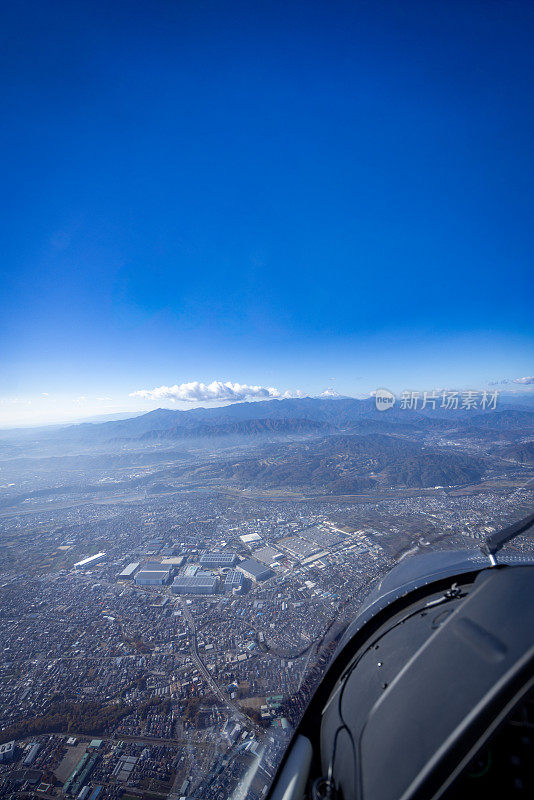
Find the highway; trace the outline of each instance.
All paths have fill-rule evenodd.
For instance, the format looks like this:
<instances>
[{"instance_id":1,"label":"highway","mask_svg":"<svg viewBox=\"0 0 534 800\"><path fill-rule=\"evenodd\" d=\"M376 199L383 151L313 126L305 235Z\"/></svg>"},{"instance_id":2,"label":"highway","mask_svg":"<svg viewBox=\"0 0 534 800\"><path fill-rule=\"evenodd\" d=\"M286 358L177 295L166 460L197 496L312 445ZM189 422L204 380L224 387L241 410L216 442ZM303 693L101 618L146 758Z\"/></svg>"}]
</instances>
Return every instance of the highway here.
<instances>
[{"instance_id":1,"label":"highway","mask_svg":"<svg viewBox=\"0 0 534 800\"><path fill-rule=\"evenodd\" d=\"M199 654L198 649L196 626L193 618L186 603L180 595L178 599L180 603L191 634L191 656L214 693L225 705L231 709L235 718L245 727L249 729L253 728L257 734L261 734L262 730L255 722L245 715L242 711L222 690L212 676Z\"/></svg>"}]
</instances>

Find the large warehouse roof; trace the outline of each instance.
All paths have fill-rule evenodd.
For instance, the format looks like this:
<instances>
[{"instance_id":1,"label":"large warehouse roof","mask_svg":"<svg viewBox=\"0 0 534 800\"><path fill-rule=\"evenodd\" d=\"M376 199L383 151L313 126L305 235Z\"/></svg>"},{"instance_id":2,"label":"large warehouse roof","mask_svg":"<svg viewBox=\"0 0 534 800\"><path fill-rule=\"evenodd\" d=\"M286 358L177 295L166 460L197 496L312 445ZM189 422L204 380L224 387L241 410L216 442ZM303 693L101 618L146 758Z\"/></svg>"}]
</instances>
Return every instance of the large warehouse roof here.
<instances>
[{"instance_id":1,"label":"large warehouse roof","mask_svg":"<svg viewBox=\"0 0 534 800\"><path fill-rule=\"evenodd\" d=\"M182 575L175 578L173 582L172 586L178 586L184 588L214 587L218 579L207 573L198 573L195 575Z\"/></svg>"},{"instance_id":2,"label":"large warehouse roof","mask_svg":"<svg viewBox=\"0 0 534 800\"><path fill-rule=\"evenodd\" d=\"M232 566L235 562L237 558L236 553L227 552L222 553L208 553L201 556L200 560L200 564L205 565L228 566Z\"/></svg>"},{"instance_id":3,"label":"large warehouse roof","mask_svg":"<svg viewBox=\"0 0 534 800\"><path fill-rule=\"evenodd\" d=\"M81 567L101 558L105 554L104 550L92 556L90 556L74 564L74 568Z\"/></svg>"},{"instance_id":4,"label":"large warehouse roof","mask_svg":"<svg viewBox=\"0 0 534 800\"><path fill-rule=\"evenodd\" d=\"M262 539L261 538L257 533L253 532L253 533L241 535L239 538L245 543L249 543L253 541L259 541Z\"/></svg>"},{"instance_id":5,"label":"large warehouse roof","mask_svg":"<svg viewBox=\"0 0 534 800\"><path fill-rule=\"evenodd\" d=\"M131 577L141 564L138 562L132 562L126 567L121 572L118 577Z\"/></svg>"},{"instance_id":6,"label":"large warehouse roof","mask_svg":"<svg viewBox=\"0 0 534 800\"><path fill-rule=\"evenodd\" d=\"M253 577L257 580L261 580L265 579L273 574L271 570L264 565L252 559L247 559L237 563L237 569L241 569L244 573Z\"/></svg>"},{"instance_id":7,"label":"large warehouse roof","mask_svg":"<svg viewBox=\"0 0 534 800\"><path fill-rule=\"evenodd\" d=\"M305 558L319 551L321 549L317 545L298 537L293 537L280 541L280 544L284 546L288 551L300 558Z\"/></svg>"},{"instance_id":8,"label":"large warehouse roof","mask_svg":"<svg viewBox=\"0 0 534 800\"><path fill-rule=\"evenodd\" d=\"M252 555L258 560L265 564L271 564L277 559L282 557L282 554L274 548L267 546L253 551Z\"/></svg>"},{"instance_id":9,"label":"large warehouse roof","mask_svg":"<svg viewBox=\"0 0 534 800\"><path fill-rule=\"evenodd\" d=\"M135 577L135 581L150 580L167 580L169 576L169 570L146 570L142 569L144 570L139 571Z\"/></svg>"},{"instance_id":10,"label":"large warehouse roof","mask_svg":"<svg viewBox=\"0 0 534 800\"><path fill-rule=\"evenodd\" d=\"M227 574L225 578L224 584L224 588L227 590L238 588L242 585L243 581L243 575L240 571L232 569Z\"/></svg>"}]
</instances>

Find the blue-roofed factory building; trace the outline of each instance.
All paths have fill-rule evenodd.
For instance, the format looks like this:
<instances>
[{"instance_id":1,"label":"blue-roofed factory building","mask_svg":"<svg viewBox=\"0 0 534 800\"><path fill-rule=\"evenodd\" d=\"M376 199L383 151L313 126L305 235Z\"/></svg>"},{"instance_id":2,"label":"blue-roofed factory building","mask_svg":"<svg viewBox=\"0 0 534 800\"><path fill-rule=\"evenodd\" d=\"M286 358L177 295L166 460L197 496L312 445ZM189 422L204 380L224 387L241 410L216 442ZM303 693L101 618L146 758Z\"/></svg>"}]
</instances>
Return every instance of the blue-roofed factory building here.
<instances>
[{"instance_id":1,"label":"blue-roofed factory building","mask_svg":"<svg viewBox=\"0 0 534 800\"><path fill-rule=\"evenodd\" d=\"M181 575L176 578L171 586L171 591L176 594L213 594L217 591L218 585L218 578L208 573L197 572L197 575Z\"/></svg>"},{"instance_id":2,"label":"blue-roofed factory building","mask_svg":"<svg viewBox=\"0 0 534 800\"><path fill-rule=\"evenodd\" d=\"M169 583L173 571L171 567L166 567L159 562L147 562L135 576L135 584L139 586L150 586L165 585Z\"/></svg>"},{"instance_id":3,"label":"blue-roofed factory building","mask_svg":"<svg viewBox=\"0 0 534 800\"><path fill-rule=\"evenodd\" d=\"M15 750L15 740L8 742L0 745L0 763L8 763L12 761L14 756Z\"/></svg>"},{"instance_id":4,"label":"blue-roofed factory building","mask_svg":"<svg viewBox=\"0 0 534 800\"><path fill-rule=\"evenodd\" d=\"M23 766L31 766L35 760L40 748L40 743L32 743L28 752L23 762Z\"/></svg>"},{"instance_id":5,"label":"blue-roofed factory building","mask_svg":"<svg viewBox=\"0 0 534 800\"><path fill-rule=\"evenodd\" d=\"M243 585L244 578L243 573L236 569L232 569L226 574L224 582L224 591L237 591L241 589Z\"/></svg>"},{"instance_id":6,"label":"blue-roofed factory building","mask_svg":"<svg viewBox=\"0 0 534 800\"><path fill-rule=\"evenodd\" d=\"M236 569L242 572L244 576L255 582L260 582L272 577L273 573L272 570L259 562L252 559L245 559L237 564Z\"/></svg>"},{"instance_id":7,"label":"blue-roofed factory building","mask_svg":"<svg viewBox=\"0 0 534 800\"><path fill-rule=\"evenodd\" d=\"M140 566L140 562L132 562L121 571L118 575L118 579L132 579L135 573Z\"/></svg>"},{"instance_id":8,"label":"blue-roofed factory building","mask_svg":"<svg viewBox=\"0 0 534 800\"><path fill-rule=\"evenodd\" d=\"M207 553L201 556L200 561L201 567L210 568L233 567L238 559L236 553L224 552L218 553Z\"/></svg>"}]
</instances>

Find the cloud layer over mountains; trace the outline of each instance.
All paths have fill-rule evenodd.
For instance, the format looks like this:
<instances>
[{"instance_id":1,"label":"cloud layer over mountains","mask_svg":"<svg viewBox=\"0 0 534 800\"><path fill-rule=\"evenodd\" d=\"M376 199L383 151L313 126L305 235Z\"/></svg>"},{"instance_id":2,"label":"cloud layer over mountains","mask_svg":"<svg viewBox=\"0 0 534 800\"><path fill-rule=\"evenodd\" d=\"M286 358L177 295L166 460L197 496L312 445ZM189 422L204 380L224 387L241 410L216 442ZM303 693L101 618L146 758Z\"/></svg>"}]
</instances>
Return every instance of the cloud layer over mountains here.
<instances>
[{"instance_id":1,"label":"cloud layer over mountains","mask_svg":"<svg viewBox=\"0 0 534 800\"><path fill-rule=\"evenodd\" d=\"M194 381L178 385L157 387L151 390L142 389L132 392L129 396L152 400L160 400L188 402L234 402L252 399L265 399L295 396L289 392L281 393L277 388L228 382L214 381L210 384Z\"/></svg>"}]
</instances>

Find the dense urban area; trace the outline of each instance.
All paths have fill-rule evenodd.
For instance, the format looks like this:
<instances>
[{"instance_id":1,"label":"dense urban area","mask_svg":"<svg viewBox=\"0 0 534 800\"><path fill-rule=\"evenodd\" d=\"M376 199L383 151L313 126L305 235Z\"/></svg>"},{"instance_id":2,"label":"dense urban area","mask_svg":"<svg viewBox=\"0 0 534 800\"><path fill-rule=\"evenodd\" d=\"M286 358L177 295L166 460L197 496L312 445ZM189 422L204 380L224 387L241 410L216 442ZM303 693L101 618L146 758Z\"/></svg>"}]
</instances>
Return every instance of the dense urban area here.
<instances>
[{"instance_id":1,"label":"dense urban area","mask_svg":"<svg viewBox=\"0 0 534 800\"><path fill-rule=\"evenodd\" d=\"M373 585L402 558L438 549L477 549L487 535L530 511L534 501L533 411L509 408L416 416L373 415L369 407L333 401L245 403L241 420L222 409L170 419L181 412L155 412L133 420L39 432L4 432L0 439L0 796L93 800L156 798L263 798L295 726L345 630ZM533 541L524 535L507 546L507 556L534 552Z\"/></svg>"}]
</instances>

